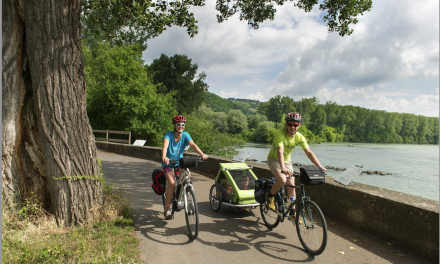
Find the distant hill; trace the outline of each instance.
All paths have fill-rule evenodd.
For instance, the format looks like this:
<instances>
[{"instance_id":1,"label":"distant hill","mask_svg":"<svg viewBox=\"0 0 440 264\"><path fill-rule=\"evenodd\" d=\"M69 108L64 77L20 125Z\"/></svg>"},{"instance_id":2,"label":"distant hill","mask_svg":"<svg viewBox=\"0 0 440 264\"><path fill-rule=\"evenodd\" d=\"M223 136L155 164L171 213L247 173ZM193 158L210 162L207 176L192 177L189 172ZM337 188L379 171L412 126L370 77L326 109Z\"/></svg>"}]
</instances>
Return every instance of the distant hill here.
<instances>
[{"instance_id":1,"label":"distant hill","mask_svg":"<svg viewBox=\"0 0 440 264\"><path fill-rule=\"evenodd\" d=\"M219 96L209 92L206 92L205 97L205 103L204 101L205 106L209 108L215 112L223 112L228 113L230 110L237 109L241 110L245 115L255 115L257 106L260 102L256 100L244 99L239 99L231 98L225 99Z\"/></svg>"}]
</instances>

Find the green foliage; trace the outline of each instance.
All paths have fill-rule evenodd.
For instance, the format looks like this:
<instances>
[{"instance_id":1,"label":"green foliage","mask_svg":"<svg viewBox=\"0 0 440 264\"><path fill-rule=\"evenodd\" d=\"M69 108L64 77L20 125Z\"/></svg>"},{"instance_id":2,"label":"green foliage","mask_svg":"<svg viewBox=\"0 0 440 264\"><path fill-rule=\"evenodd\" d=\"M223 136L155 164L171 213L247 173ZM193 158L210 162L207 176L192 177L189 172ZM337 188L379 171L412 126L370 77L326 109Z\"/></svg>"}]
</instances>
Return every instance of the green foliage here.
<instances>
[{"instance_id":1,"label":"green foliage","mask_svg":"<svg viewBox=\"0 0 440 264\"><path fill-rule=\"evenodd\" d=\"M238 136L245 141L247 141L252 140L253 134L255 130L254 128L250 128L252 129L248 129L244 131L240 134Z\"/></svg>"},{"instance_id":2,"label":"green foliage","mask_svg":"<svg viewBox=\"0 0 440 264\"><path fill-rule=\"evenodd\" d=\"M306 138L307 142L320 142L320 140L309 130L308 130L306 126L302 125L301 125L298 130L299 134L300 133Z\"/></svg>"},{"instance_id":3,"label":"green foliage","mask_svg":"<svg viewBox=\"0 0 440 264\"><path fill-rule=\"evenodd\" d=\"M214 128L218 129L219 132L224 133L228 132L227 114L223 112L214 112L212 116L212 119L214 124Z\"/></svg>"},{"instance_id":4,"label":"green foliage","mask_svg":"<svg viewBox=\"0 0 440 264\"><path fill-rule=\"evenodd\" d=\"M91 0L81 0L83 12L84 38L88 40L87 46L95 39L100 42L104 40L111 45L123 46L125 45L138 44L142 51L147 48L146 41L161 34L166 28L174 25L187 28L188 35L191 37L198 33L197 22L193 13L189 11L190 6L203 6L205 1L199 0L188 0L172 2L144 0L138 1Z\"/></svg>"},{"instance_id":5,"label":"green foliage","mask_svg":"<svg viewBox=\"0 0 440 264\"><path fill-rule=\"evenodd\" d=\"M336 129L332 127L328 126L326 126L322 133L325 135L326 142L341 142L343 138L343 136L337 133Z\"/></svg>"},{"instance_id":6,"label":"green foliage","mask_svg":"<svg viewBox=\"0 0 440 264\"><path fill-rule=\"evenodd\" d=\"M203 72L196 77L198 66L197 64L192 64L192 60L185 55L180 55L176 54L172 57L162 54L159 59L155 59L148 68L154 82L154 83L158 85L157 91L161 94L172 94L176 108L179 114L188 114L192 113L200 107L204 99L208 86L204 81L207 75Z\"/></svg>"},{"instance_id":7,"label":"green foliage","mask_svg":"<svg viewBox=\"0 0 440 264\"><path fill-rule=\"evenodd\" d=\"M252 112L256 112L257 107L260 102L261 101L250 99L246 99L232 98L228 98L228 100L233 101L231 102L235 103L239 105L242 105L247 109L251 110ZM244 112L247 116L248 114Z\"/></svg>"},{"instance_id":8,"label":"green foliage","mask_svg":"<svg viewBox=\"0 0 440 264\"><path fill-rule=\"evenodd\" d=\"M206 118L203 113L197 112L193 114L186 117L187 121L185 131L189 133L193 140L197 145L205 154L210 155L214 155L227 157L231 157L235 156L239 152L234 150L234 146L239 146L244 143L243 140L231 136L225 133L220 132L214 128L214 124L211 120Z\"/></svg>"},{"instance_id":9,"label":"green foliage","mask_svg":"<svg viewBox=\"0 0 440 264\"><path fill-rule=\"evenodd\" d=\"M215 112L224 112L227 114L231 110L236 109L242 111L246 116L250 116L255 115L255 112L250 110L251 105L254 106L258 105L259 101L243 99L235 99L233 98L225 99L219 96L209 92L205 92L205 102L206 106L213 110Z\"/></svg>"},{"instance_id":10,"label":"green foliage","mask_svg":"<svg viewBox=\"0 0 440 264\"><path fill-rule=\"evenodd\" d=\"M269 121L276 122L280 122L281 119L284 123L284 117L287 113L295 111L295 107L294 100L289 97L285 96L282 97L279 95L271 98L267 101L259 104L257 109L259 114L265 115Z\"/></svg>"},{"instance_id":11,"label":"green foliage","mask_svg":"<svg viewBox=\"0 0 440 264\"><path fill-rule=\"evenodd\" d=\"M245 20L255 29L259 29L259 24L268 19L273 20L275 16L276 10L274 3L278 5L282 5L286 2L291 2L286 0L280 0L276 1L268 0L253 1L235 0L217 0L216 9L221 13L217 16L218 22L223 22L238 12L240 20ZM356 17L371 9L372 5L372 0L327 0L318 5L320 10L326 11L326 15L322 18L328 24L329 30L338 32L340 36L350 35L353 31L349 26L358 22ZM309 13L314 6L318 4L318 0L299 0L293 4Z\"/></svg>"},{"instance_id":12,"label":"green foliage","mask_svg":"<svg viewBox=\"0 0 440 264\"><path fill-rule=\"evenodd\" d=\"M99 43L94 50L84 45L83 46L86 80L88 90L87 97L87 111L91 125L95 129L122 130L132 130L133 139L146 139L148 145L159 145L172 117L176 114L171 94L163 95L156 93L156 88L149 76L141 58L142 54L137 46L113 47L105 43Z\"/></svg>"},{"instance_id":13,"label":"green foliage","mask_svg":"<svg viewBox=\"0 0 440 264\"><path fill-rule=\"evenodd\" d=\"M275 134L277 130L275 127L275 123L270 121L263 121L257 125L257 127L253 132L251 138L253 141L271 143Z\"/></svg>"},{"instance_id":14,"label":"green foliage","mask_svg":"<svg viewBox=\"0 0 440 264\"><path fill-rule=\"evenodd\" d=\"M256 114L256 115L248 117L248 127L251 128L257 128L258 124L262 122L268 121L267 117L263 115L260 114Z\"/></svg>"},{"instance_id":15,"label":"green foliage","mask_svg":"<svg viewBox=\"0 0 440 264\"><path fill-rule=\"evenodd\" d=\"M278 95L270 99L266 102L260 103L258 107L258 112L266 116L268 120L276 122L275 125L276 130L284 125L284 117L285 113L295 111L302 115L302 124L299 129L300 133L306 136L309 142L340 142L344 141L353 142L396 143L439 144L439 118L435 117L428 117L411 114L389 113L384 111L374 110L349 105L342 106L330 101L320 105L316 97L306 98L296 101L287 97L282 97ZM249 123L251 128L254 121L251 118ZM265 142L265 137L260 141ZM254 140L258 140L254 135Z\"/></svg>"},{"instance_id":16,"label":"green foliage","mask_svg":"<svg viewBox=\"0 0 440 264\"><path fill-rule=\"evenodd\" d=\"M239 110L230 110L227 116L228 129L230 133L234 134L238 134L248 129L247 128L248 124L246 116Z\"/></svg>"}]
</instances>

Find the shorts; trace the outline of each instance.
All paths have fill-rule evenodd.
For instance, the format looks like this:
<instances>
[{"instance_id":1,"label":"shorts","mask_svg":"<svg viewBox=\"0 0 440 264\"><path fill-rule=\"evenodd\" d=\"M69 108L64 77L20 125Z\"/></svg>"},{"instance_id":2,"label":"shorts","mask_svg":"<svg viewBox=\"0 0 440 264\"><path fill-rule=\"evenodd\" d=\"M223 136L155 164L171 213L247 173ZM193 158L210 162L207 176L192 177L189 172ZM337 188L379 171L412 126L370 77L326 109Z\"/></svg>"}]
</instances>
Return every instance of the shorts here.
<instances>
[{"instance_id":1,"label":"shorts","mask_svg":"<svg viewBox=\"0 0 440 264\"><path fill-rule=\"evenodd\" d=\"M275 159L271 157L268 157L267 159L267 163L272 173L275 175L275 174L277 171L277 170L281 171L281 168L279 163L278 160ZM285 167L289 170L293 172L293 167L291 162L285 162ZM294 178L293 176L286 175L286 177L287 179Z\"/></svg>"}]
</instances>

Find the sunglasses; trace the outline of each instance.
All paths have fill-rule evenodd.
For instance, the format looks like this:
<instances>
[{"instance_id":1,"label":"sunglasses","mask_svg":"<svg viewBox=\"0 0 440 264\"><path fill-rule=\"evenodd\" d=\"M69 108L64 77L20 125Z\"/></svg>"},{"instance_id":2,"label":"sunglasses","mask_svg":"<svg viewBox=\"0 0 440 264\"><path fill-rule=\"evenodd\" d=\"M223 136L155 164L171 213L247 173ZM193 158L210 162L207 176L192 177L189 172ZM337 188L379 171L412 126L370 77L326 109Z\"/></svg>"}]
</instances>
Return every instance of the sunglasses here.
<instances>
[{"instance_id":1,"label":"sunglasses","mask_svg":"<svg viewBox=\"0 0 440 264\"><path fill-rule=\"evenodd\" d=\"M301 124L296 124L286 123L287 126L292 127L299 127L300 125Z\"/></svg>"},{"instance_id":2,"label":"sunglasses","mask_svg":"<svg viewBox=\"0 0 440 264\"><path fill-rule=\"evenodd\" d=\"M177 125L175 126L181 127L185 127L185 124L182 124L178 123L174 125Z\"/></svg>"}]
</instances>

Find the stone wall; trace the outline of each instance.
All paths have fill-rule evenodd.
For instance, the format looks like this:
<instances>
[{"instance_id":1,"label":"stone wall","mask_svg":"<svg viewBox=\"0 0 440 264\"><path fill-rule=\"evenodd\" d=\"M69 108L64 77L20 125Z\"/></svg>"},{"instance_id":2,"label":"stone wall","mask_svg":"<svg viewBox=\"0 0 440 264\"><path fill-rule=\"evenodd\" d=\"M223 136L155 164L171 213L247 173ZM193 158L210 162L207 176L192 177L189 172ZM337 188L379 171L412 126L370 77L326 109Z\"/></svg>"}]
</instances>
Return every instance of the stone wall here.
<instances>
[{"instance_id":1,"label":"stone wall","mask_svg":"<svg viewBox=\"0 0 440 264\"><path fill-rule=\"evenodd\" d=\"M345 186L334 181L334 178L326 176L326 184L317 186L306 186L306 194L319 205L325 215L328 215L350 225L375 235L387 241L414 253L418 254L437 262L439 261L439 202L372 186L356 183ZM97 148L104 151L161 162L161 148L137 146L112 143L96 142ZM210 156L207 162L199 163L197 169L210 174L215 178L219 169L219 163L234 162L229 158ZM267 165L250 162L245 162L253 168L254 173L260 178L273 177Z\"/></svg>"}]
</instances>

